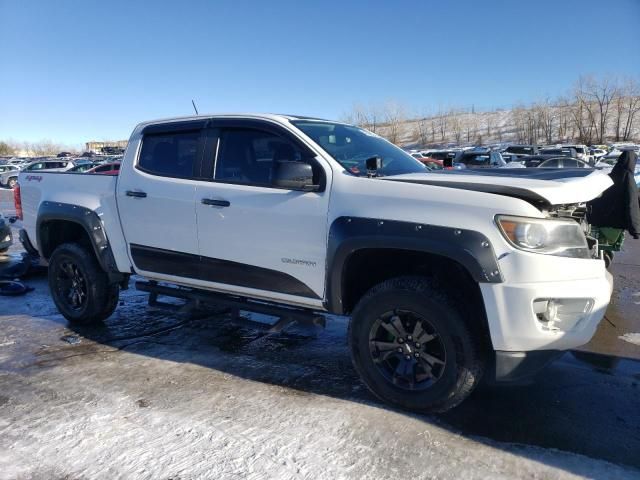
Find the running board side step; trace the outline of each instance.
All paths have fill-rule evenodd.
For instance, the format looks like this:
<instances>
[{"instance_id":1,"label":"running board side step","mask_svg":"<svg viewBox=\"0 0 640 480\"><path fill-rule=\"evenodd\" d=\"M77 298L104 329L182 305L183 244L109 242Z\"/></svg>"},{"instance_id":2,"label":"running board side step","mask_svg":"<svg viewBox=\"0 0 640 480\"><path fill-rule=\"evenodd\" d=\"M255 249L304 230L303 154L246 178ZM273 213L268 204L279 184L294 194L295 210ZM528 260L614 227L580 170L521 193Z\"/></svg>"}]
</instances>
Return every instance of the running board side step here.
<instances>
[{"instance_id":1,"label":"running board side step","mask_svg":"<svg viewBox=\"0 0 640 480\"><path fill-rule=\"evenodd\" d=\"M269 326L267 333L279 333L288 325L294 322L304 325L309 325L325 327L326 322L322 313L311 310L252 300L243 297L224 294L198 289L183 287L161 285L154 281L138 281L134 284L137 290L149 293L149 305L168 309L182 313L189 313L197 309L203 304L230 309L236 318L240 309L280 318L277 322ZM187 300L185 305L177 305L157 300L159 295ZM265 324L256 321L244 320L252 326L264 328Z\"/></svg>"}]
</instances>

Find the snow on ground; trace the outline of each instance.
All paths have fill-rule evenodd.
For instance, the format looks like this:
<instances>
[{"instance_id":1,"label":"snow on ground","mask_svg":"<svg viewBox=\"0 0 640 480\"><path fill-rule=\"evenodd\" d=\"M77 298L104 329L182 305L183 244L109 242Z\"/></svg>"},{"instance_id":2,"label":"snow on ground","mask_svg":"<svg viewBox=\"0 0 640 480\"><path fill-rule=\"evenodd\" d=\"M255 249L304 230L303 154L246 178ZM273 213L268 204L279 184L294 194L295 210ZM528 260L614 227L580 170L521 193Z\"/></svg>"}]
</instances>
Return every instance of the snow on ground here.
<instances>
[{"instance_id":1,"label":"snow on ground","mask_svg":"<svg viewBox=\"0 0 640 480\"><path fill-rule=\"evenodd\" d=\"M623 335L618 337L620 339L627 342L638 345L640 346L640 333L627 333Z\"/></svg>"},{"instance_id":2,"label":"snow on ground","mask_svg":"<svg viewBox=\"0 0 640 480\"><path fill-rule=\"evenodd\" d=\"M638 472L586 457L553 450L463 437L431 421L378 407L247 380L210 368L173 361L160 362L137 353L105 351L98 355L66 361L63 365L26 377L5 372L0 375L4 390L10 390L11 397L1 396L4 412L0 420L0 478L156 478L331 479L436 478L452 479L511 478L637 478Z\"/></svg>"}]
</instances>

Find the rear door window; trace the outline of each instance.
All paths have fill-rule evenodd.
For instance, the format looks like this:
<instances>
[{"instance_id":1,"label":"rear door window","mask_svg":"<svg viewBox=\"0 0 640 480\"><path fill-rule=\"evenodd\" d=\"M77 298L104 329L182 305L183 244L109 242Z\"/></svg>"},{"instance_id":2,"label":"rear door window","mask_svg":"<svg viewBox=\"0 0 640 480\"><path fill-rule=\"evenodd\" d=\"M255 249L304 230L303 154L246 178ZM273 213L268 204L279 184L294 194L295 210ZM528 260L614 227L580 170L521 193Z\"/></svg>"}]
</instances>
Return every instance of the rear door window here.
<instances>
[{"instance_id":1,"label":"rear door window","mask_svg":"<svg viewBox=\"0 0 640 480\"><path fill-rule=\"evenodd\" d=\"M195 131L178 132L144 135L142 146L137 166L141 170L156 175L180 178L192 178L194 174L194 168L197 164L197 158L201 134L199 130Z\"/></svg>"}]
</instances>

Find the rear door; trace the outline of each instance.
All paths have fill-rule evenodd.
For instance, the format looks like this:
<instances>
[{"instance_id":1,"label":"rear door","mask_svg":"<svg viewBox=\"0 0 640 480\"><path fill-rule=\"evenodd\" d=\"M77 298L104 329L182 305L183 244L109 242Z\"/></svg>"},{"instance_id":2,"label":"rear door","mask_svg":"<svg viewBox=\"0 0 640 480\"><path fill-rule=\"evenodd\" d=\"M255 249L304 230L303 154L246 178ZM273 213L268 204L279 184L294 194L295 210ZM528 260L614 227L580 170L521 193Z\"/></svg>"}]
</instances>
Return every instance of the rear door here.
<instances>
[{"instance_id":1,"label":"rear door","mask_svg":"<svg viewBox=\"0 0 640 480\"><path fill-rule=\"evenodd\" d=\"M137 272L150 276L170 279L195 277L199 268L195 205L195 180L199 173L203 147L203 122L182 122L174 124L154 125L145 129L133 166L122 170L117 185L118 209L124 234L131 260Z\"/></svg>"}]
</instances>

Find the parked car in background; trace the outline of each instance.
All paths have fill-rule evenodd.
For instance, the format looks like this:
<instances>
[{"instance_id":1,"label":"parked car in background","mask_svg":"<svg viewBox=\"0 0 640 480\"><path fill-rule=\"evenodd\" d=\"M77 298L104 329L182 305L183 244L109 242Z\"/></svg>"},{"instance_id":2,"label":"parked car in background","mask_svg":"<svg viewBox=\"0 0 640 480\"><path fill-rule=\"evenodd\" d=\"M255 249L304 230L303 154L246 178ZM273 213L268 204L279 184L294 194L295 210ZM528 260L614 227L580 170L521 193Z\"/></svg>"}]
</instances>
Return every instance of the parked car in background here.
<instances>
[{"instance_id":1,"label":"parked car in background","mask_svg":"<svg viewBox=\"0 0 640 480\"><path fill-rule=\"evenodd\" d=\"M15 186L20 170L16 165L2 165L0 168L0 186L12 188Z\"/></svg>"},{"instance_id":2,"label":"parked car in background","mask_svg":"<svg viewBox=\"0 0 640 480\"><path fill-rule=\"evenodd\" d=\"M589 164L580 160L574 158L564 157L558 157L552 159L546 160L537 166L540 168L592 168Z\"/></svg>"},{"instance_id":3,"label":"parked car in background","mask_svg":"<svg viewBox=\"0 0 640 480\"><path fill-rule=\"evenodd\" d=\"M443 161L434 159L432 158L421 158L423 159L418 159L418 160L431 170L442 170L444 169L444 165Z\"/></svg>"},{"instance_id":4,"label":"parked car in background","mask_svg":"<svg viewBox=\"0 0 640 480\"><path fill-rule=\"evenodd\" d=\"M577 153L575 149L571 147L548 147L540 149L540 154L548 155L563 156L574 158L577 158Z\"/></svg>"},{"instance_id":5,"label":"parked car in background","mask_svg":"<svg viewBox=\"0 0 640 480\"><path fill-rule=\"evenodd\" d=\"M6 165L0 165L0 173L4 173L6 172L19 170L18 166L5 164Z\"/></svg>"},{"instance_id":6,"label":"parked car in background","mask_svg":"<svg viewBox=\"0 0 640 480\"><path fill-rule=\"evenodd\" d=\"M496 151L480 150L465 150L458 153L455 158L455 162L458 163L464 164L466 168L498 168L513 167L518 168L523 166L519 164L514 164L510 165L505 162L500 153Z\"/></svg>"},{"instance_id":7,"label":"parked car in background","mask_svg":"<svg viewBox=\"0 0 640 480\"><path fill-rule=\"evenodd\" d=\"M9 248L13 244L11 228L2 213L0 213L0 254L4 254Z\"/></svg>"},{"instance_id":8,"label":"parked car in background","mask_svg":"<svg viewBox=\"0 0 640 480\"><path fill-rule=\"evenodd\" d=\"M562 158L566 157L560 157L556 155L535 155L531 156L522 159L523 161L523 165L527 168L533 168L538 167L542 163L548 160Z\"/></svg>"},{"instance_id":9,"label":"parked car in background","mask_svg":"<svg viewBox=\"0 0 640 480\"><path fill-rule=\"evenodd\" d=\"M611 170L616 163L617 163L618 157L606 157L606 156L598 159L598 160L593 167L599 170Z\"/></svg>"},{"instance_id":10,"label":"parked car in background","mask_svg":"<svg viewBox=\"0 0 640 480\"><path fill-rule=\"evenodd\" d=\"M501 155L503 159L507 164L516 163L523 163L526 159L530 157L530 155L519 155L515 153L508 153L502 152Z\"/></svg>"},{"instance_id":11,"label":"parked car in background","mask_svg":"<svg viewBox=\"0 0 640 480\"><path fill-rule=\"evenodd\" d=\"M570 148L575 149L576 153L575 157L587 163L591 163L592 157L591 157L589 148L585 145L581 144L573 144L569 145L562 145L562 148Z\"/></svg>"},{"instance_id":12,"label":"parked car in background","mask_svg":"<svg viewBox=\"0 0 640 480\"><path fill-rule=\"evenodd\" d=\"M590 154L593 159L597 161L600 158L606 155L609 152L605 149L595 148L591 148L590 150Z\"/></svg>"},{"instance_id":13,"label":"parked car in background","mask_svg":"<svg viewBox=\"0 0 640 480\"><path fill-rule=\"evenodd\" d=\"M120 162L116 162L112 163L109 163L96 166L86 171L87 174L95 174L116 175L119 173L120 167Z\"/></svg>"},{"instance_id":14,"label":"parked car in background","mask_svg":"<svg viewBox=\"0 0 640 480\"><path fill-rule=\"evenodd\" d=\"M97 164L89 161L90 162L85 162L77 164L72 168L67 171L71 172L78 173L83 173L97 166Z\"/></svg>"},{"instance_id":15,"label":"parked car in background","mask_svg":"<svg viewBox=\"0 0 640 480\"><path fill-rule=\"evenodd\" d=\"M415 158L428 168L432 170L441 170L444 168L442 160L439 160L429 157L426 152L417 152L413 151L408 153Z\"/></svg>"},{"instance_id":16,"label":"parked car in background","mask_svg":"<svg viewBox=\"0 0 640 480\"><path fill-rule=\"evenodd\" d=\"M70 152L59 152L56 157L59 158L66 158L73 157L73 154Z\"/></svg>"},{"instance_id":17,"label":"parked car in background","mask_svg":"<svg viewBox=\"0 0 640 480\"><path fill-rule=\"evenodd\" d=\"M443 168L449 170L453 169L457 170L466 168L465 165L456 161L456 155L461 151L457 150L433 150L426 152L431 159L438 161L442 161L443 165Z\"/></svg>"},{"instance_id":18,"label":"parked car in background","mask_svg":"<svg viewBox=\"0 0 640 480\"><path fill-rule=\"evenodd\" d=\"M539 147L536 145L531 145L524 144L520 145L511 145L507 147L504 151L504 153L514 154L519 155L535 155L539 154Z\"/></svg>"},{"instance_id":19,"label":"parked car in background","mask_svg":"<svg viewBox=\"0 0 640 480\"><path fill-rule=\"evenodd\" d=\"M15 157L11 159L5 164L15 166L21 169L25 167L27 165L32 161L31 159L18 157Z\"/></svg>"},{"instance_id":20,"label":"parked car in background","mask_svg":"<svg viewBox=\"0 0 640 480\"><path fill-rule=\"evenodd\" d=\"M434 150L425 152L429 157L438 160L454 159L459 151L455 150Z\"/></svg>"},{"instance_id":21,"label":"parked car in background","mask_svg":"<svg viewBox=\"0 0 640 480\"><path fill-rule=\"evenodd\" d=\"M23 172L48 171L68 171L74 168L75 166L89 162L85 160L76 160L56 159L51 160L47 160L37 161L30 164L23 168Z\"/></svg>"}]
</instances>

